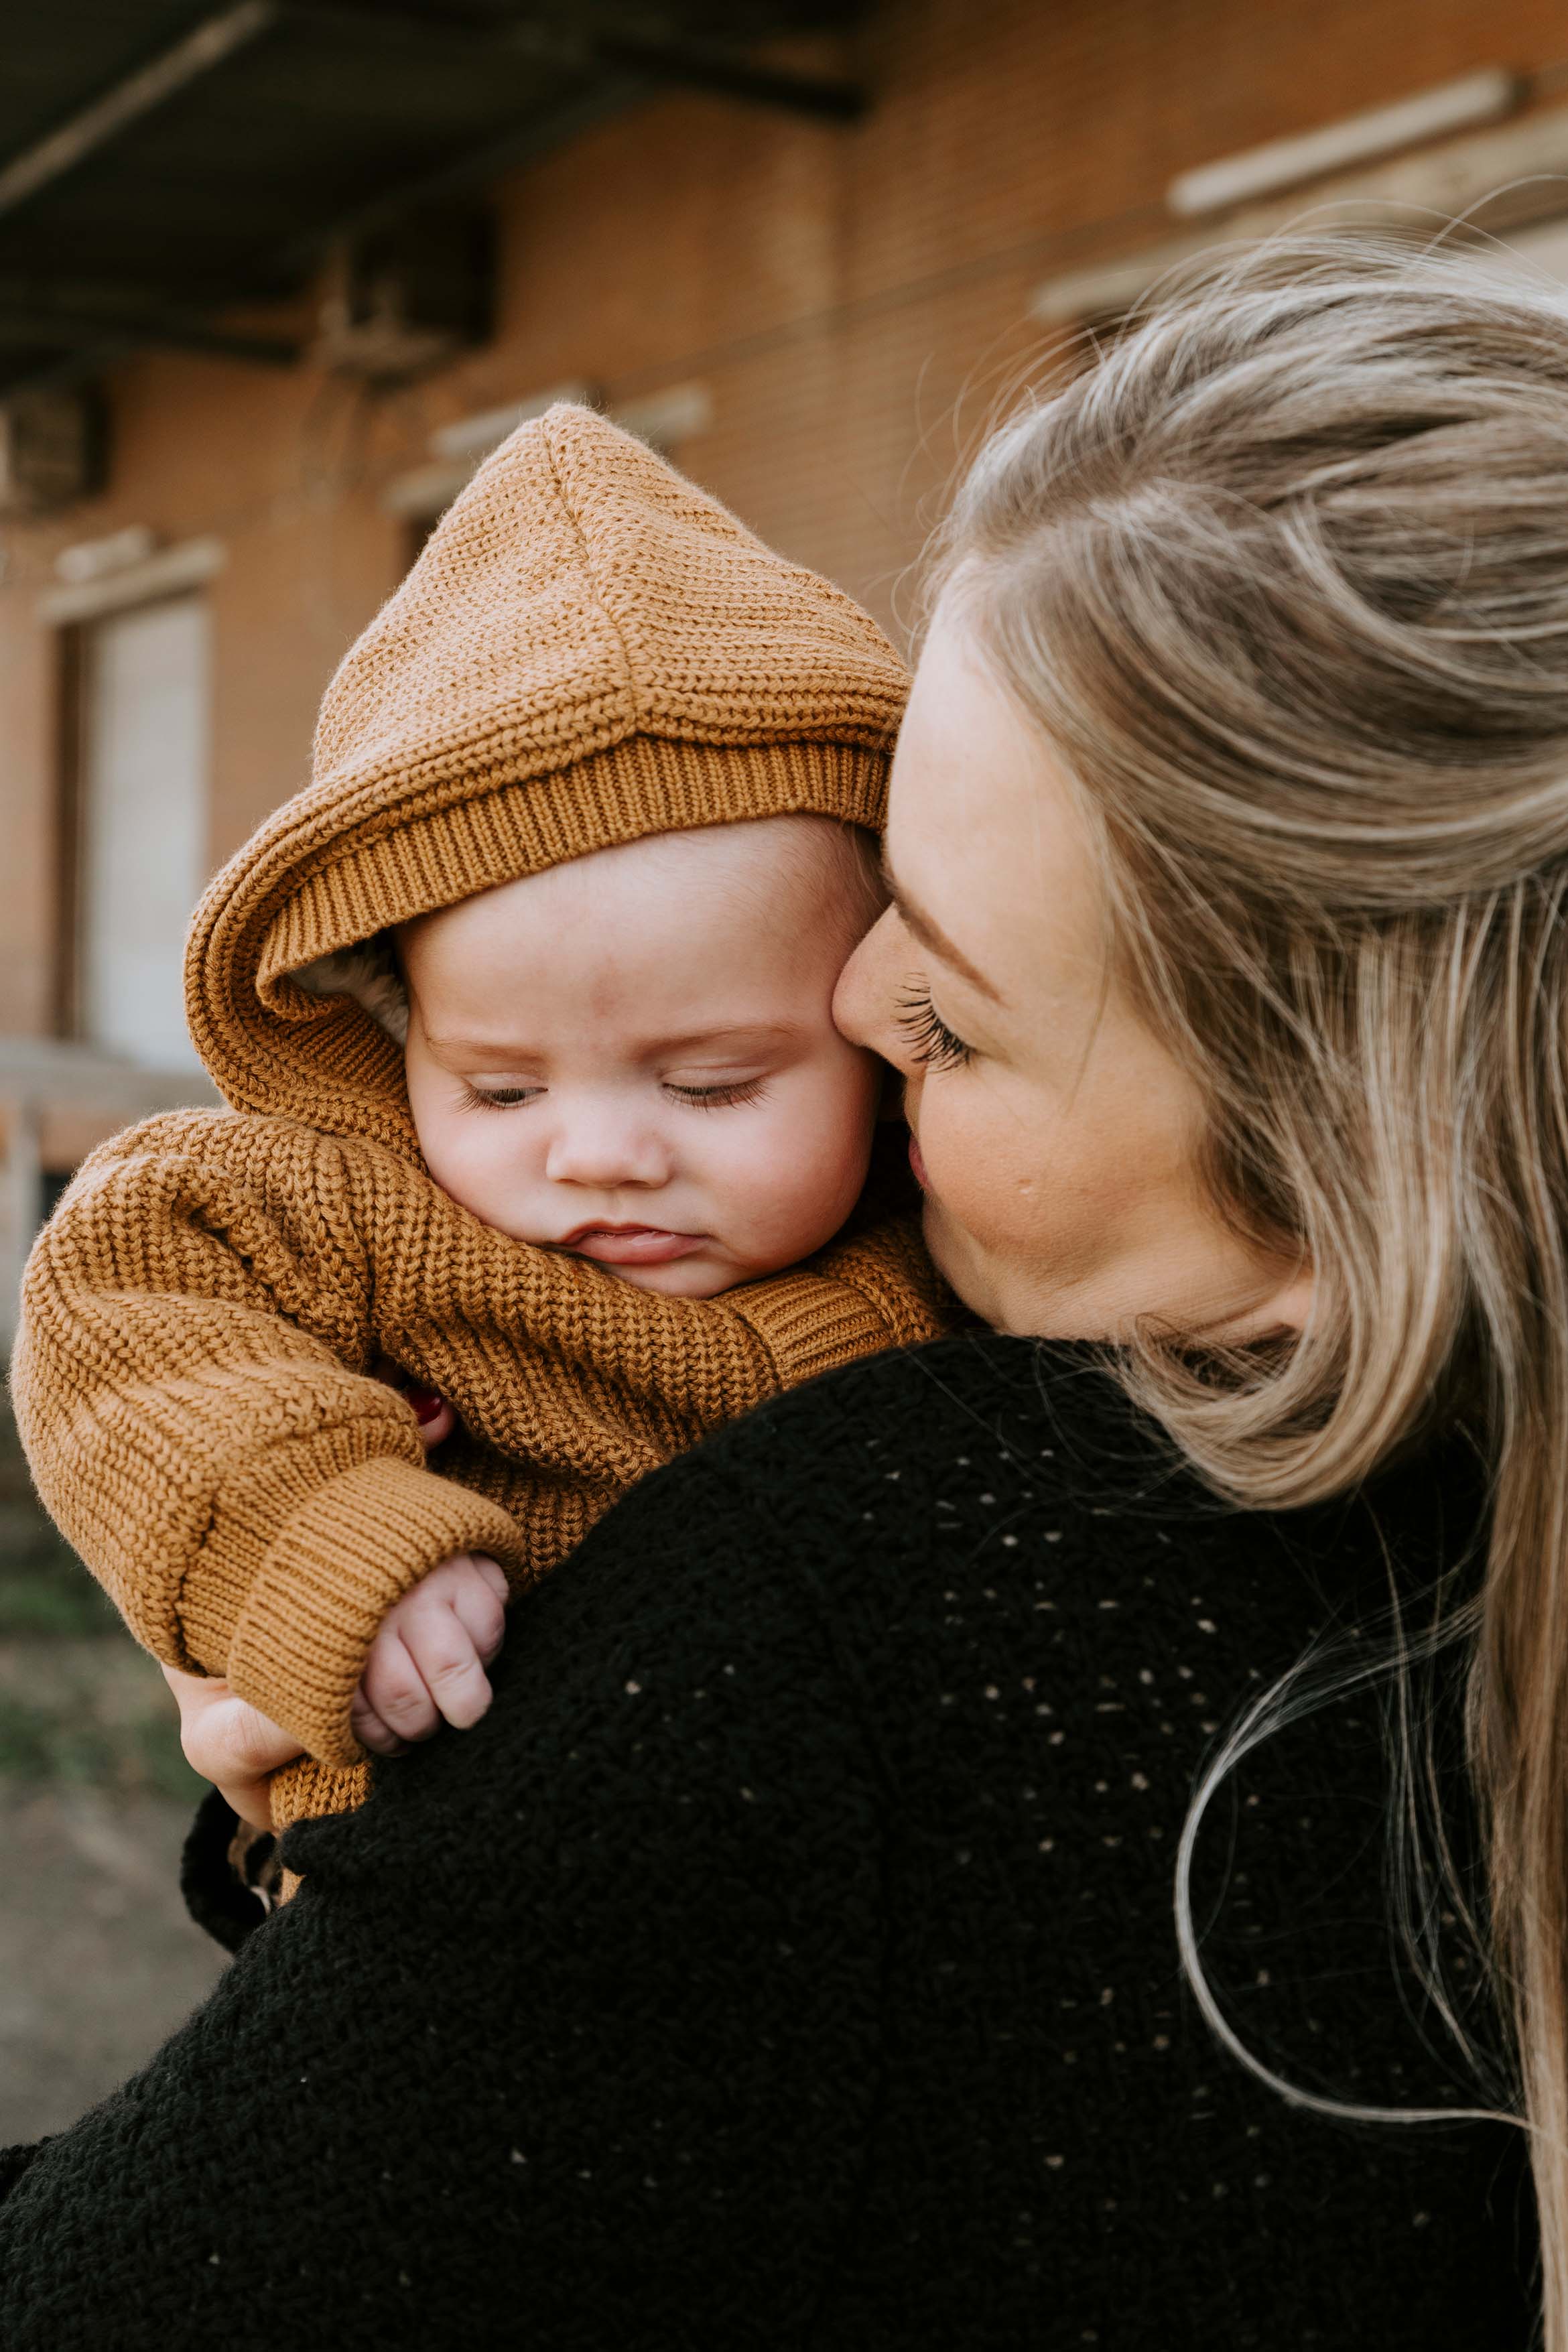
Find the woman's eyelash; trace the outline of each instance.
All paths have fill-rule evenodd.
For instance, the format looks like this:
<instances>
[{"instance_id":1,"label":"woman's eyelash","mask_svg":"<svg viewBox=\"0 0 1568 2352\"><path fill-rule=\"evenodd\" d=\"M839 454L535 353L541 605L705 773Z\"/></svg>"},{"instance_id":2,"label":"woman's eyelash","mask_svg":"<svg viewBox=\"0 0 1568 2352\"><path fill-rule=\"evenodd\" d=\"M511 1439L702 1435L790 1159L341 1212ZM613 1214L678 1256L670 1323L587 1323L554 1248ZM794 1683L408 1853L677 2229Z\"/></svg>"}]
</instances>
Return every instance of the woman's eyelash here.
<instances>
[{"instance_id":1,"label":"woman's eyelash","mask_svg":"<svg viewBox=\"0 0 1568 2352\"><path fill-rule=\"evenodd\" d=\"M758 1078L699 1088L670 1084L667 1089L678 1098L699 1108L712 1108L747 1104L758 1100L763 1090L765 1080Z\"/></svg>"},{"instance_id":2,"label":"woman's eyelash","mask_svg":"<svg viewBox=\"0 0 1568 2352\"><path fill-rule=\"evenodd\" d=\"M972 1058L973 1049L941 1019L924 985L910 984L902 998L897 1019L910 1041L909 1048L911 1058L933 1072L963 1066Z\"/></svg>"}]
</instances>

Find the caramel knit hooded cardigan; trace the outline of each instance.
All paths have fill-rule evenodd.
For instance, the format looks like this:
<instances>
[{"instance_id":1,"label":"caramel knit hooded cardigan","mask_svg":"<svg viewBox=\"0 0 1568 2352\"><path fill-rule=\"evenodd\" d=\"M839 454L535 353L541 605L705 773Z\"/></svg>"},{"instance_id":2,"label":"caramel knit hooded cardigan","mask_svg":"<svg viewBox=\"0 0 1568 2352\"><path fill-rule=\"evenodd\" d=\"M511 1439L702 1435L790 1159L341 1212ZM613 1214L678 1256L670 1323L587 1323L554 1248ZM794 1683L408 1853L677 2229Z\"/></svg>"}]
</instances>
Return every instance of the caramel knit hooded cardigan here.
<instances>
[{"instance_id":1,"label":"caramel knit hooded cardigan","mask_svg":"<svg viewBox=\"0 0 1568 2352\"><path fill-rule=\"evenodd\" d=\"M559 1562L602 1512L643 1475L774 1392L863 1355L936 1333L941 1297L911 1222L868 1209L814 1262L704 1302L668 1298L486 1227L436 1186L417 1150L396 1043L359 1000L313 994L292 977L421 913L599 848L657 832L805 811L879 829L889 750L907 689L902 665L868 617L826 582L784 562L644 446L587 410L563 404L516 432L488 461L338 671L322 704L311 785L269 818L209 888L195 918L185 971L191 1034L229 1109L160 1116L103 1145L82 1167L30 1257L12 1381L19 1424L41 1496L142 1643L168 1664L217 1675L299 1738L310 1759L274 1782L276 1822L359 1802L369 1777L348 1713L370 1642L391 1604L448 1554L487 1551L520 1588ZM389 1364L451 1402L462 1428L427 1466L409 1404L375 1372Z\"/></svg>"}]
</instances>

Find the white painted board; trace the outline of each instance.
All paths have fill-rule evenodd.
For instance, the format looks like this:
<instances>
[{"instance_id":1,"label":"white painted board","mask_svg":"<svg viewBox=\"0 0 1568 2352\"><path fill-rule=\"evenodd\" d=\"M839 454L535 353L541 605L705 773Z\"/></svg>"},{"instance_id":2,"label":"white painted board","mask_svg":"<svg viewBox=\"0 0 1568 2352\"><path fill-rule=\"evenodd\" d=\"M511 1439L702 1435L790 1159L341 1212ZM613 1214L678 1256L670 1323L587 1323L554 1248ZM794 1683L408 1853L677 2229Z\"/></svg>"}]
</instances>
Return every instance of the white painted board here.
<instances>
[{"instance_id":1,"label":"white painted board","mask_svg":"<svg viewBox=\"0 0 1568 2352\"><path fill-rule=\"evenodd\" d=\"M184 1023L182 972L185 931L205 873L207 826L210 688L209 618L205 598L188 594L104 617L86 627L79 848L79 964L83 1028L91 1042L152 1067L178 1068L195 1062Z\"/></svg>"}]
</instances>

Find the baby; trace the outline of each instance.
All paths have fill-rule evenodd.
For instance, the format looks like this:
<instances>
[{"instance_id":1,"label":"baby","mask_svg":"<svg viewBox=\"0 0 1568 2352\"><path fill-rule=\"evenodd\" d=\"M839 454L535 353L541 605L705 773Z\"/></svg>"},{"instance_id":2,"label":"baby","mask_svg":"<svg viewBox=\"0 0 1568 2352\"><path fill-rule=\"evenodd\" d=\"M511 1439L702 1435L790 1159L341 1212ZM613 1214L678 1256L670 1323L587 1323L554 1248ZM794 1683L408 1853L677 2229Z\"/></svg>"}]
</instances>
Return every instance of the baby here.
<instances>
[{"instance_id":1,"label":"baby","mask_svg":"<svg viewBox=\"0 0 1568 2352\"><path fill-rule=\"evenodd\" d=\"M878 1076L830 1022L835 976L878 906L873 852L905 676L890 647L848 599L774 554L644 447L586 410L562 406L514 434L475 478L328 688L310 787L272 816L212 885L195 920L185 969L191 1034L230 1108L161 1117L102 1147L79 1173L30 1259L12 1386L41 1494L141 1640L168 1665L219 1677L296 1737L306 1758L272 1782L274 1823L356 1804L368 1790L367 1753L482 1713L505 1596L550 1570L635 1480L773 1393L872 1350L935 1335L943 1309L913 1221L867 1184Z\"/></svg>"},{"instance_id":2,"label":"baby","mask_svg":"<svg viewBox=\"0 0 1568 2352\"><path fill-rule=\"evenodd\" d=\"M705 1299L805 1259L844 1226L865 1184L879 1086L877 1066L835 1029L830 1008L837 972L881 904L872 837L815 815L789 815L648 837L558 866L411 922L395 935L395 980L373 969L362 989L404 1046L408 1100L425 1163L444 1192L499 1234L588 1259L642 1289ZM470 1726L489 1701L484 1664L499 1644L507 1580L495 1562L461 1556L443 1564L389 1612L373 1643L351 1719L364 1745L384 1754L447 1723ZM427 1394L417 1400L426 1446L439 1444L456 1424L450 1405Z\"/></svg>"}]
</instances>

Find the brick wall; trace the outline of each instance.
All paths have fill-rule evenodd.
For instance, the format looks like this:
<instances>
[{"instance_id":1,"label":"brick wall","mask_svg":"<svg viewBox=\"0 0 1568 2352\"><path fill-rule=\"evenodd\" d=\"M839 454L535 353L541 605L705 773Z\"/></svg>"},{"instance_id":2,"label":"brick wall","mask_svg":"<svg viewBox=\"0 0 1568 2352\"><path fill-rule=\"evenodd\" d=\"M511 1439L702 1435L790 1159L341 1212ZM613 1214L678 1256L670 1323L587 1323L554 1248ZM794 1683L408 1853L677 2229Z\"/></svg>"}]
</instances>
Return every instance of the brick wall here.
<instances>
[{"instance_id":1,"label":"brick wall","mask_svg":"<svg viewBox=\"0 0 1568 2352\"><path fill-rule=\"evenodd\" d=\"M127 363L112 378L115 464L108 495L53 522L7 530L0 613L0 1029L37 1033L49 1025L55 955L56 646L34 611L60 545L143 521L170 541L214 531L227 544L228 565L212 587L216 667L210 862L216 864L305 776L314 707L336 659L397 578L407 539L377 499L389 478L425 459L432 428L567 378L591 381L618 401L698 378L712 395L712 424L679 459L778 546L832 574L900 631L901 584L964 446L1041 355L1028 297L1043 278L1168 235L1163 191L1176 171L1496 62L1538 70L1568 51L1568 28L1548 0L889 0L860 42L878 102L863 126L839 131L696 97L671 97L600 128L496 190L502 235L500 331L493 345L419 386L379 397L304 369L286 375L155 355Z\"/></svg>"}]
</instances>

